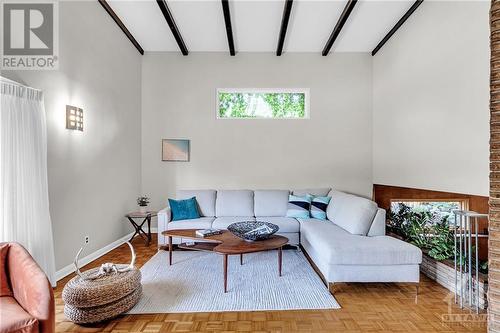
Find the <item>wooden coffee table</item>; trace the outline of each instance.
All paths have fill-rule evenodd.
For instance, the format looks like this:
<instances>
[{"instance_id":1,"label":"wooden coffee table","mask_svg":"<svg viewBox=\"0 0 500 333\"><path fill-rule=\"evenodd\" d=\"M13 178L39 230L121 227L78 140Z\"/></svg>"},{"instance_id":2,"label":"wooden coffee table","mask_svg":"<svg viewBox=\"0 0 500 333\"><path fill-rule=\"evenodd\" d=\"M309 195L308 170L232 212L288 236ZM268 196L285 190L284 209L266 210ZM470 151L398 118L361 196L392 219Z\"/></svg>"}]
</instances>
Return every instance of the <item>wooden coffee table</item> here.
<instances>
[{"instance_id":1,"label":"wooden coffee table","mask_svg":"<svg viewBox=\"0 0 500 333\"><path fill-rule=\"evenodd\" d=\"M224 292L227 292L228 256L231 255L240 255L240 265L243 265L243 254L265 251L269 250L278 249L278 272L280 277L282 274L282 247L288 243L288 238L278 235L272 235L269 239L260 241L246 241L237 237L227 230L221 234L207 237L201 237L196 235L196 229L180 229L178 230L168 230L161 233L168 238L169 248L169 265L172 265L172 238L176 237L188 239L200 242L193 245L188 245L184 243L179 244L178 247L185 249L213 252L223 255L224 281Z\"/></svg>"}]
</instances>

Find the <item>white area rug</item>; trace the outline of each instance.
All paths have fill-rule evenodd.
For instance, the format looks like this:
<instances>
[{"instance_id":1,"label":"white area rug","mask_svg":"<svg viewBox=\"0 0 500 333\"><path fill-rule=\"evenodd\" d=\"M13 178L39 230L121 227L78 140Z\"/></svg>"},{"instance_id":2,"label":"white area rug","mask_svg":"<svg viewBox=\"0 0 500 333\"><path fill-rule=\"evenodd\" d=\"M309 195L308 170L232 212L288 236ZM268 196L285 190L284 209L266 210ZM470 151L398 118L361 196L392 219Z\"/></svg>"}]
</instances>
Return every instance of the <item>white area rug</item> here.
<instances>
[{"instance_id":1,"label":"white area rug","mask_svg":"<svg viewBox=\"0 0 500 333\"><path fill-rule=\"evenodd\" d=\"M237 311L272 310L321 309L337 309L341 307L327 289L301 252L294 250L284 250L283 255L283 277L278 277L278 268L277 251L262 252L245 255L243 267L239 262L239 256L230 256L228 267L228 293L223 292L223 257L215 253L188 251L173 251L173 266L168 266L168 251L160 251L141 268L143 289L143 296L137 305L129 311L130 314Z\"/></svg>"}]
</instances>

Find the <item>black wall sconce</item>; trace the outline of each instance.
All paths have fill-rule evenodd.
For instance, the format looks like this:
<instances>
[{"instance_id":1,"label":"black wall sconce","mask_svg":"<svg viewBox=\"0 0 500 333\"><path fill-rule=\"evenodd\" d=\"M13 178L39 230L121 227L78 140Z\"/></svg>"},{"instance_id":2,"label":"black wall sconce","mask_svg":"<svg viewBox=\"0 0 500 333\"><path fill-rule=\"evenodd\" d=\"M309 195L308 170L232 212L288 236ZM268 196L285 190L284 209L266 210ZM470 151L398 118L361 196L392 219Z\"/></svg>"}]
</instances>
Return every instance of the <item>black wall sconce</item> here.
<instances>
[{"instance_id":1,"label":"black wall sconce","mask_svg":"<svg viewBox=\"0 0 500 333\"><path fill-rule=\"evenodd\" d=\"M67 129L83 131L83 110L80 108L74 106L68 105L66 105L66 127Z\"/></svg>"}]
</instances>

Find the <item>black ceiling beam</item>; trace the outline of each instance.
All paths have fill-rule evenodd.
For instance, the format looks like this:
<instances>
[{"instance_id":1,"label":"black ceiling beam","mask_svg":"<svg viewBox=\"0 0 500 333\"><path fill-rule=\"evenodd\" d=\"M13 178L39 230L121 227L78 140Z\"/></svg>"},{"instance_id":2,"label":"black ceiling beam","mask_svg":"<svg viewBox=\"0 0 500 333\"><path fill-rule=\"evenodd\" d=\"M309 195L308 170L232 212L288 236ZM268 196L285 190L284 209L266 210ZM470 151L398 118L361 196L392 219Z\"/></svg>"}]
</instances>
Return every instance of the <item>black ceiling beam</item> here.
<instances>
[{"instance_id":1,"label":"black ceiling beam","mask_svg":"<svg viewBox=\"0 0 500 333\"><path fill-rule=\"evenodd\" d=\"M357 0L348 0L348 1L333 30L322 52L322 56L327 56L336 39L340 33L343 27L357 2Z\"/></svg>"},{"instance_id":2,"label":"black ceiling beam","mask_svg":"<svg viewBox=\"0 0 500 333\"><path fill-rule=\"evenodd\" d=\"M231 56L235 56L235 50L233 36L231 21L230 11L229 6L229 0L220 0L222 1L222 5L225 23L226 31L228 42L230 53Z\"/></svg>"},{"instance_id":3,"label":"black ceiling beam","mask_svg":"<svg viewBox=\"0 0 500 333\"><path fill-rule=\"evenodd\" d=\"M98 0L98 1L119 27L140 53L142 56L144 53L144 51L140 45L113 10L106 1L107 0Z\"/></svg>"},{"instance_id":4,"label":"black ceiling beam","mask_svg":"<svg viewBox=\"0 0 500 333\"><path fill-rule=\"evenodd\" d=\"M293 3L293 0L285 0L285 3L282 18L280 31L276 55L281 57L282 53L285 39L288 25L291 12Z\"/></svg>"},{"instance_id":5,"label":"black ceiling beam","mask_svg":"<svg viewBox=\"0 0 500 333\"><path fill-rule=\"evenodd\" d=\"M157 0L157 3L165 18L178 45L181 52L184 56L187 56L189 52L184 42L177 26L165 0Z\"/></svg>"},{"instance_id":6,"label":"black ceiling beam","mask_svg":"<svg viewBox=\"0 0 500 333\"><path fill-rule=\"evenodd\" d=\"M373 50L371 54L372 54L373 57L391 37L405 22L420 5L422 4L423 0L416 0L412 6L410 8L403 16L387 34L378 44Z\"/></svg>"}]
</instances>

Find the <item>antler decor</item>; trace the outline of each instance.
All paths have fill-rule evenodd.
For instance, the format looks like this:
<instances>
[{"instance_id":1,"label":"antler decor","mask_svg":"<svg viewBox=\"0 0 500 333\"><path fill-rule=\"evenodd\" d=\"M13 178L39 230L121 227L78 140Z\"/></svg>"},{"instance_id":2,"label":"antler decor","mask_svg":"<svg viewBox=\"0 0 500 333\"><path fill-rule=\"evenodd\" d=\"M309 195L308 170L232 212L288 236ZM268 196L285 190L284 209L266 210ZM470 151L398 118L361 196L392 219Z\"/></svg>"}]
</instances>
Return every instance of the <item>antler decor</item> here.
<instances>
[{"instance_id":1,"label":"antler decor","mask_svg":"<svg viewBox=\"0 0 500 333\"><path fill-rule=\"evenodd\" d=\"M121 265L112 263L106 263L102 264L98 272L90 276L86 276L82 274L78 265L79 257L81 253L82 253L86 246L82 247L78 252L74 260L75 272L82 280L94 280L109 274L126 272L134 269L135 265L136 256L135 251L133 247L130 242L125 242L129 247L131 251L132 256L130 264L126 266Z\"/></svg>"},{"instance_id":2,"label":"antler decor","mask_svg":"<svg viewBox=\"0 0 500 333\"><path fill-rule=\"evenodd\" d=\"M80 254L81 254L86 246L85 244L83 247L81 247L79 251L78 251L74 261L75 271L76 274L82 279L84 279L79 268L78 263Z\"/></svg>"}]
</instances>

